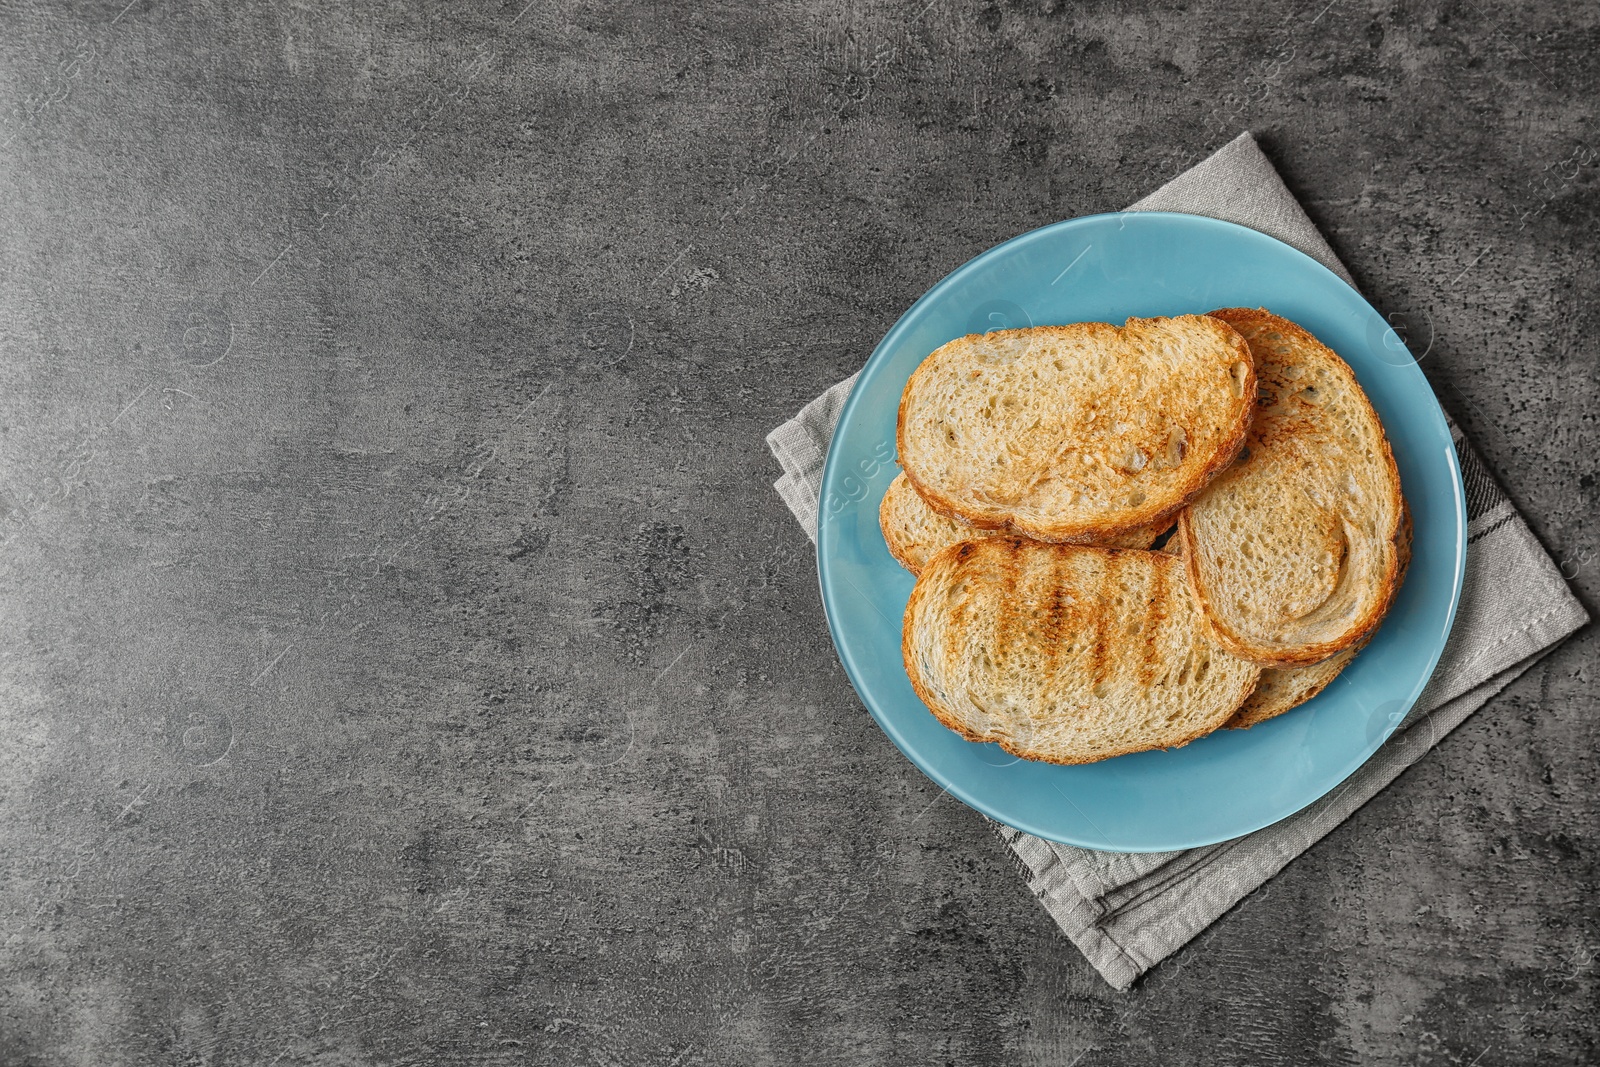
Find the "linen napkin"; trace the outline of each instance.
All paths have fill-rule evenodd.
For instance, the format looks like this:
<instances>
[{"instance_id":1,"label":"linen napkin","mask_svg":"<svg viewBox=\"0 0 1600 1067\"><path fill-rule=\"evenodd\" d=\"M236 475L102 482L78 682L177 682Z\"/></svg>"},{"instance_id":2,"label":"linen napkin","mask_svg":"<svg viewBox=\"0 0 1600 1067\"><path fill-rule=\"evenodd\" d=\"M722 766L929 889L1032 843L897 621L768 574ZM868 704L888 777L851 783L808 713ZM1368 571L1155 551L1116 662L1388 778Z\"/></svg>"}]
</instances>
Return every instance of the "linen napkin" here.
<instances>
[{"instance_id":1,"label":"linen napkin","mask_svg":"<svg viewBox=\"0 0 1600 1067\"><path fill-rule=\"evenodd\" d=\"M1464 480L1469 525L1465 582L1453 630L1429 685L1389 741L1339 788L1302 811L1263 830L1215 845L1175 852L1131 854L1100 852L1050 842L992 823L1028 872L1028 884L1053 919L1111 985L1125 989L1302 853L1424 755L1435 743L1588 620L1549 556L1454 424L1451 429ZM1181 211L1235 222L1274 236L1315 258L1350 282L1350 277L1248 132L1127 210ZM836 420L855 380L853 376L826 391L766 438L784 472L774 486L814 542L823 464Z\"/></svg>"}]
</instances>

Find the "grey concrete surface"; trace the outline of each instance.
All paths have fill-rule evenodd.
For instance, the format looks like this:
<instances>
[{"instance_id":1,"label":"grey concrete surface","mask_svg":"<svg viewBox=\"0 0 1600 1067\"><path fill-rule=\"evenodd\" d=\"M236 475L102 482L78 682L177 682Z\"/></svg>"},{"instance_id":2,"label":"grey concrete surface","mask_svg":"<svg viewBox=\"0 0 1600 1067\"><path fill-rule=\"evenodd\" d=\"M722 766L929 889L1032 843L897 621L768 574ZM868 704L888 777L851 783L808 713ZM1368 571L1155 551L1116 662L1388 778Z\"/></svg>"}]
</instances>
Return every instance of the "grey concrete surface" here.
<instances>
[{"instance_id":1,"label":"grey concrete surface","mask_svg":"<svg viewBox=\"0 0 1600 1067\"><path fill-rule=\"evenodd\" d=\"M1597 526L1600 8L1549 1L1323 0L1274 10L1239 0L1137 5L936 0L603 6L579 0L311 3L3 0L0 25L0 1064L1037 1064L1575 1063L1596 1061L1600 772L1595 633L1579 634L1329 838L1126 995L1108 989L1040 912L979 818L929 785L876 730L837 665L821 615L810 548L775 496L763 432L857 366L886 327L934 280L996 241L1065 216L1120 207L1250 127L1376 303L1403 323L1429 377L1594 610L1600 591Z\"/></svg>"}]
</instances>

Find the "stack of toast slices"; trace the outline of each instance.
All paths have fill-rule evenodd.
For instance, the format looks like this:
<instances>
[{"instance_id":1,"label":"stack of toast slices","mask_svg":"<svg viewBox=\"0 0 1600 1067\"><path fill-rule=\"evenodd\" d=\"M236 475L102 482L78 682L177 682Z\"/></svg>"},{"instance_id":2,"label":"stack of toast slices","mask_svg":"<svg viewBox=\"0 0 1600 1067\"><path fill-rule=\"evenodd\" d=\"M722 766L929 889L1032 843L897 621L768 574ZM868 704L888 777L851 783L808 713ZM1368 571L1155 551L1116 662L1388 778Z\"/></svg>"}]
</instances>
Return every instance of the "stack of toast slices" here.
<instances>
[{"instance_id":1,"label":"stack of toast slices","mask_svg":"<svg viewBox=\"0 0 1600 1067\"><path fill-rule=\"evenodd\" d=\"M1394 459L1377 414L1344 361L1300 326L1260 309L1228 308L1200 315L1005 330L955 339L930 354L908 380L898 411L897 446L902 468L879 507L882 531L891 554L918 578L904 616L902 655L913 688L941 723L972 741L994 742L1025 759L1072 765L1187 743L1222 726L1249 728L1315 697L1349 663L1378 627L1395 596L1410 556L1410 523Z\"/></svg>"}]
</instances>

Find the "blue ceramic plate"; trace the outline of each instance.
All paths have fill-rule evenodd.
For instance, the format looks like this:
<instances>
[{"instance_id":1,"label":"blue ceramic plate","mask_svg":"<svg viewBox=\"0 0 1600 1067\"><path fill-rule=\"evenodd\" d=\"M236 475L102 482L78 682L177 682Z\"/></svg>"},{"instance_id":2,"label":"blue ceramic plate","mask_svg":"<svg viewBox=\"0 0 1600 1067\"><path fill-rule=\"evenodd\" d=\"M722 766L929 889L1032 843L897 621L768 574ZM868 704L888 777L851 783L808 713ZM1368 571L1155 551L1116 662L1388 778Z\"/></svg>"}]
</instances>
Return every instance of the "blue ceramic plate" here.
<instances>
[{"instance_id":1,"label":"blue ceramic plate","mask_svg":"<svg viewBox=\"0 0 1600 1067\"><path fill-rule=\"evenodd\" d=\"M1466 520L1462 484L1449 430L1428 383L1387 321L1344 281L1303 253L1248 228L1196 216L1166 213L1126 213L1079 218L1024 234L977 257L941 281L905 313L874 351L841 415L826 464L818 529L820 585L830 629L848 675L881 728L922 771L963 803L1032 835L1091 849L1161 852L1235 838L1282 819L1326 794L1356 770L1395 729L1429 679L1451 628L1464 573ZM950 338L998 328L1204 312L1225 306L1260 306L1301 324L1350 363L1384 423L1413 515L1415 556L1396 601L1375 639L1322 694L1294 711L1245 731L1221 730L1180 749L1134 754L1084 766L1057 766L1018 760L992 744L970 743L938 724L910 688L901 660L901 619L914 580L889 555L876 519L880 501L895 473L895 420L902 387L923 358Z\"/></svg>"}]
</instances>

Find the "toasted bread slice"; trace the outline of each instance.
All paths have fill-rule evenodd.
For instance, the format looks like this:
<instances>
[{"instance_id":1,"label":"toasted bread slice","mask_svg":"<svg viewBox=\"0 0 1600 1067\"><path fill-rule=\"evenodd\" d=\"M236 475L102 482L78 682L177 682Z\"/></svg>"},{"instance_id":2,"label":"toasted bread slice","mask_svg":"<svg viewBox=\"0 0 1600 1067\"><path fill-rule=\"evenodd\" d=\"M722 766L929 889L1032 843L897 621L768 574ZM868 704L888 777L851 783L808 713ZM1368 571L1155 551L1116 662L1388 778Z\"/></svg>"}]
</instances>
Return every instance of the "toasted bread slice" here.
<instances>
[{"instance_id":1,"label":"toasted bread slice","mask_svg":"<svg viewBox=\"0 0 1600 1067\"><path fill-rule=\"evenodd\" d=\"M890 552L901 565L917 575L931 557L951 545L967 540L1003 535L1003 531L978 529L939 514L926 505L902 471L891 483L880 506L880 525ZM1140 527L1128 532L1109 536L1102 544L1106 547L1129 548L1148 548L1165 528Z\"/></svg>"},{"instance_id":2,"label":"toasted bread slice","mask_svg":"<svg viewBox=\"0 0 1600 1067\"><path fill-rule=\"evenodd\" d=\"M1224 321L1206 316L1130 319L1123 328L1093 322L974 334L947 343L925 359L907 382L898 412L897 446L908 477L933 510L981 528L998 529L1053 542L1081 542L1167 521L1233 459L1243 444L1255 393L1254 371L1248 347Z\"/></svg>"},{"instance_id":3,"label":"toasted bread slice","mask_svg":"<svg viewBox=\"0 0 1600 1067\"><path fill-rule=\"evenodd\" d=\"M1185 583L1181 560L1156 552L1041 543L1017 537L995 537L960 543L932 557L913 590L905 613L902 648L906 668L915 691L943 724L972 741L995 742L1021 758L1067 764L1091 762L1127 753L1182 745L1219 727L1233 715L1256 684L1260 668L1215 646Z\"/></svg>"},{"instance_id":4,"label":"toasted bread slice","mask_svg":"<svg viewBox=\"0 0 1600 1067\"><path fill-rule=\"evenodd\" d=\"M1268 666L1298 666L1321 661L1355 645L1378 626L1396 591L1400 575L1398 545L1403 504L1397 470L1379 419L1346 363L1296 324L1261 310L1227 309L1211 313L1243 335L1254 353L1260 392L1244 459L1218 476L1182 514L1179 524L1191 587L1219 642L1235 654Z\"/></svg>"}]
</instances>

